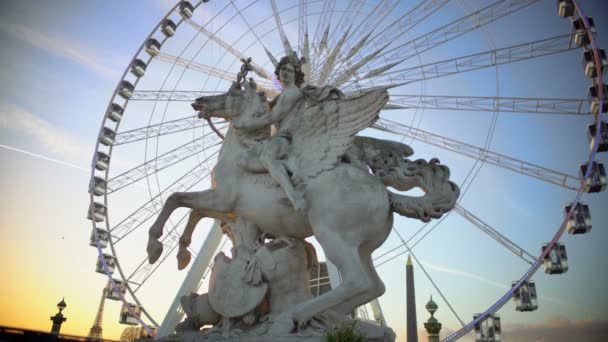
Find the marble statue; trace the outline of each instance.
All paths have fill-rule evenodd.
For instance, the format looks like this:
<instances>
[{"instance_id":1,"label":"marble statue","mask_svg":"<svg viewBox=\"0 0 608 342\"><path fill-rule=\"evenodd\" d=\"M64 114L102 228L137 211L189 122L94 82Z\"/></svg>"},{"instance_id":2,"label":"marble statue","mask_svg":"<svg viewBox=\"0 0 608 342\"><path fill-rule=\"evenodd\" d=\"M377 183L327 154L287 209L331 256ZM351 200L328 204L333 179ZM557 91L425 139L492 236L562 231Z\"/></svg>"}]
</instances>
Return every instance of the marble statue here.
<instances>
[{"instance_id":1,"label":"marble statue","mask_svg":"<svg viewBox=\"0 0 608 342\"><path fill-rule=\"evenodd\" d=\"M220 322L217 328L228 339L233 331L262 333L266 339L314 330L318 332L347 320L347 315L360 306L384 294L384 286L373 265L371 255L387 238L393 226L393 213L424 221L439 217L453 208L459 195L459 188L449 180L450 170L436 159L411 161L413 150L405 144L355 135L373 124L390 97L385 89L366 90L349 96L332 87L303 86L302 61L294 53L278 61L276 74L283 86L281 93L270 102L252 79L247 80L242 73L225 94L200 97L193 105L202 119L223 118L231 122L212 174L212 188L201 192L178 192L168 197L157 219L150 228L147 250L150 263L156 262L162 253L161 237L164 225L175 208L186 207L193 209L180 241L177 267L184 268L190 260L188 248L197 221L205 217L221 220L233 243L233 258L220 254L216 256L209 293L185 298L182 304L194 315L178 328L183 329ZM317 297L310 296L307 270L316 259L313 248L304 239L313 235L322 247L326 258L336 266L343 280L339 286ZM403 192L418 187L426 193L422 196L412 197L390 191L387 186ZM391 340L390 333L375 331L379 340Z\"/></svg>"}]
</instances>

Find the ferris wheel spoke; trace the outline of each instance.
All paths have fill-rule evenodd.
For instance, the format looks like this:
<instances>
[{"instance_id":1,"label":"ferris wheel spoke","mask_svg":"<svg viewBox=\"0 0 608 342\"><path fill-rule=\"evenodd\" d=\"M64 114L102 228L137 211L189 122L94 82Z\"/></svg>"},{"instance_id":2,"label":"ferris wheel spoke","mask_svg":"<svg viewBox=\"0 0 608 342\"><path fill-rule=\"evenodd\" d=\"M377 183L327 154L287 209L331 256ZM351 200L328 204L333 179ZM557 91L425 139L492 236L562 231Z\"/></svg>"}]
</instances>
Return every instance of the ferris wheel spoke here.
<instances>
[{"instance_id":1,"label":"ferris wheel spoke","mask_svg":"<svg viewBox=\"0 0 608 342\"><path fill-rule=\"evenodd\" d=\"M437 62L415 67L388 72L380 75L365 75L361 79L373 80L377 84L407 84L429 79L438 78L447 76L509 63L517 62L549 55L561 53L577 49L577 47L572 45L571 34L554 37L511 46L495 50L491 50L479 53Z\"/></svg>"},{"instance_id":2,"label":"ferris wheel spoke","mask_svg":"<svg viewBox=\"0 0 608 342\"><path fill-rule=\"evenodd\" d=\"M330 18L333 12L335 5L335 0L325 0L322 8L321 15L318 21L313 38L313 46L318 47L316 53L317 59L314 61L317 62L324 49L327 47L327 41L329 33L330 25Z\"/></svg>"},{"instance_id":3,"label":"ferris wheel spoke","mask_svg":"<svg viewBox=\"0 0 608 342\"><path fill-rule=\"evenodd\" d=\"M280 39L282 43L284 50L285 55L287 55L291 54L293 50L289 41L286 36L280 16L276 5L276 0L271 0L271 5L276 24L277 29L279 33Z\"/></svg>"},{"instance_id":4,"label":"ferris wheel spoke","mask_svg":"<svg viewBox=\"0 0 608 342\"><path fill-rule=\"evenodd\" d=\"M312 62L310 54L309 38L308 25L307 2L303 0L300 0L300 15L298 19L300 24L300 31L301 43L299 44L300 48L300 55L304 57L306 62L303 66L303 71L305 75L305 82L309 83L311 74L311 66Z\"/></svg>"},{"instance_id":5,"label":"ferris wheel spoke","mask_svg":"<svg viewBox=\"0 0 608 342\"><path fill-rule=\"evenodd\" d=\"M236 49L233 45L229 44L215 34L209 31L191 19L184 20L191 26L200 32L207 37L212 41L216 43L234 56L239 59L246 59L247 57L241 52ZM272 74L268 72L256 63L252 62L251 65L254 72L259 76L268 80L273 81Z\"/></svg>"},{"instance_id":6,"label":"ferris wheel spoke","mask_svg":"<svg viewBox=\"0 0 608 342\"><path fill-rule=\"evenodd\" d=\"M586 105L590 100L584 99L531 98L511 97L489 97L467 96L433 95L419 95L391 94L391 100L389 104L401 106L401 109L435 109L440 110L506 112L541 114L553 114L576 115L588 116L591 113Z\"/></svg>"},{"instance_id":7,"label":"ferris wheel spoke","mask_svg":"<svg viewBox=\"0 0 608 342\"><path fill-rule=\"evenodd\" d=\"M299 4L298 30L298 45L300 48L300 55L303 55L303 51L302 47L305 40L305 35L308 35L308 23L307 19L308 15L307 14L308 8L307 6L308 4L306 0L299 0L298 4Z\"/></svg>"},{"instance_id":8,"label":"ferris wheel spoke","mask_svg":"<svg viewBox=\"0 0 608 342\"><path fill-rule=\"evenodd\" d=\"M531 265L536 261L536 257L519 246L498 231L458 204L457 203L453 210L478 228L483 232L495 240L524 261Z\"/></svg>"},{"instance_id":9,"label":"ferris wheel spoke","mask_svg":"<svg viewBox=\"0 0 608 342\"><path fill-rule=\"evenodd\" d=\"M319 76L318 81L317 81L320 86L326 84L327 79L330 73L333 68L337 58L343 45L346 40L348 35L351 28L349 27L344 33L340 39L330 53L322 67Z\"/></svg>"},{"instance_id":10,"label":"ferris wheel spoke","mask_svg":"<svg viewBox=\"0 0 608 342\"><path fill-rule=\"evenodd\" d=\"M329 42L333 41L336 35L342 34L346 31L343 31L344 28L351 27L355 21L361 6L365 3L365 1L359 0L349 1L348 5L338 20L333 31L329 35L328 40Z\"/></svg>"},{"instance_id":11,"label":"ferris wheel spoke","mask_svg":"<svg viewBox=\"0 0 608 342\"><path fill-rule=\"evenodd\" d=\"M580 185L581 179L567 174L520 160L452 139L392 121L384 119L380 119L372 127L387 132L400 135L454 152L497 166L565 188L576 191Z\"/></svg>"},{"instance_id":12,"label":"ferris wheel spoke","mask_svg":"<svg viewBox=\"0 0 608 342\"><path fill-rule=\"evenodd\" d=\"M376 58L378 59L382 58L382 64L405 60L445 43L464 34L480 28L499 19L514 13L540 0L500 0L486 7L454 21L421 36L388 50Z\"/></svg>"},{"instance_id":13,"label":"ferris wheel spoke","mask_svg":"<svg viewBox=\"0 0 608 342\"><path fill-rule=\"evenodd\" d=\"M337 76L336 80L332 82L337 88L353 78L357 73L360 69L372 60L386 48L391 43L388 43L383 46L369 54L362 59L358 62L347 69Z\"/></svg>"},{"instance_id":14,"label":"ferris wheel spoke","mask_svg":"<svg viewBox=\"0 0 608 342\"><path fill-rule=\"evenodd\" d=\"M237 75L220 69L185 59L175 56L163 53L159 53L155 58L169 63L178 65L189 69L198 71L210 76L230 81L234 81L237 79ZM269 82L262 80L257 81L258 85L262 88L266 88L273 85Z\"/></svg>"},{"instance_id":15,"label":"ferris wheel spoke","mask_svg":"<svg viewBox=\"0 0 608 342\"><path fill-rule=\"evenodd\" d=\"M207 149L212 148L221 144L215 132L211 131L206 133L203 137L195 139L184 144L153 159L147 161L127 171L108 180L107 184L107 193L110 194L134 184L144 178L159 172L190 158ZM217 155L217 150L210 155L213 156Z\"/></svg>"},{"instance_id":16,"label":"ferris wheel spoke","mask_svg":"<svg viewBox=\"0 0 608 342\"><path fill-rule=\"evenodd\" d=\"M222 91L197 91L191 90L179 91L157 90L137 90L133 92L130 101L180 101L191 102L202 96L215 95L223 93Z\"/></svg>"},{"instance_id":17,"label":"ferris wheel spoke","mask_svg":"<svg viewBox=\"0 0 608 342\"><path fill-rule=\"evenodd\" d=\"M265 49L267 49L266 45L263 43L258 35L255 31L251 24L249 23L245 17L242 12L242 9L239 9L235 4L233 0L229 0L235 10L237 11L237 13L241 19L246 25L249 30L254 36L256 39L257 43L258 43ZM255 3L255 1L249 5L245 7L245 9Z\"/></svg>"},{"instance_id":18,"label":"ferris wheel spoke","mask_svg":"<svg viewBox=\"0 0 608 342\"><path fill-rule=\"evenodd\" d=\"M156 137L194 129L205 126L206 122L200 119L196 116L190 116L161 123L142 127L119 133L116 136L114 146L123 145L147 139L152 137ZM220 129L226 127L220 125Z\"/></svg>"},{"instance_id":19,"label":"ferris wheel spoke","mask_svg":"<svg viewBox=\"0 0 608 342\"><path fill-rule=\"evenodd\" d=\"M352 48L342 62L343 63L349 60L367 43L373 43L375 48L379 48L381 43L395 41L398 37L403 35L410 31L411 29L445 5L450 0L422 0L419 4L382 30L369 39L371 32L365 37L365 39L355 46L357 49ZM403 58L399 60L388 64L393 64L391 67L384 69L384 66L376 68L385 71L402 62ZM335 68L336 72L335 73L344 71L341 64Z\"/></svg>"},{"instance_id":20,"label":"ferris wheel spoke","mask_svg":"<svg viewBox=\"0 0 608 342\"><path fill-rule=\"evenodd\" d=\"M115 240L114 242L115 245L154 216L159 213L163 205L161 196L177 192L183 192L188 190L195 186L208 176L210 172L206 165L207 159L193 167L191 170L187 171L179 178L164 189L151 199L145 203L112 228L110 229L110 233Z\"/></svg>"}]
</instances>

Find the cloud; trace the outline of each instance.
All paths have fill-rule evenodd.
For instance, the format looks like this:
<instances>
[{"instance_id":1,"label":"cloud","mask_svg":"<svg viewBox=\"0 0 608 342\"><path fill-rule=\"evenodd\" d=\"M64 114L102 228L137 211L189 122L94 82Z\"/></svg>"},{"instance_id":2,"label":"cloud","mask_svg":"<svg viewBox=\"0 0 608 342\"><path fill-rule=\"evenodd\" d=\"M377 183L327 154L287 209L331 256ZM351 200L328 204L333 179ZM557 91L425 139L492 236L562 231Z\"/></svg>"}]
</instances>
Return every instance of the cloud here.
<instances>
[{"instance_id":1,"label":"cloud","mask_svg":"<svg viewBox=\"0 0 608 342\"><path fill-rule=\"evenodd\" d=\"M506 290L508 290L510 287L498 282L489 279L476 274L461 270L457 269L449 268L436 265L430 263L425 261L420 261L424 266L439 272L451 274L476 280L483 282L492 286Z\"/></svg>"},{"instance_id":2,"label":"cloud","mask_svg":"<svg viewBox=\"0 0 608 342\"><path fill-rule=\"evenodd\" d=\"M17 38L34 46L48 51L54 54L79 64L95 72L102 77L107 79L114 80L120 76L120 72L115 69L101 63L98 58L98 54L83 46L79 46L73 42L66 42L57 37L47 35L25 26L17 24L4 22L0 22L0 29L5 31Z\"/></svg>"},{"instance_id":3,"label":"cloud","mask_svg":"<svg viewBox=\"0 0 608 342\"><path fill-rule=\"evenodd\" d=\"M93 153L93 147L85 144L64 130L50 123L19 107L12 105L3 105L0 109L0 128L13 130L33 138L49 152L56 156L79 165L84 161L90 159Z\"/></svg>"}]
</instances>

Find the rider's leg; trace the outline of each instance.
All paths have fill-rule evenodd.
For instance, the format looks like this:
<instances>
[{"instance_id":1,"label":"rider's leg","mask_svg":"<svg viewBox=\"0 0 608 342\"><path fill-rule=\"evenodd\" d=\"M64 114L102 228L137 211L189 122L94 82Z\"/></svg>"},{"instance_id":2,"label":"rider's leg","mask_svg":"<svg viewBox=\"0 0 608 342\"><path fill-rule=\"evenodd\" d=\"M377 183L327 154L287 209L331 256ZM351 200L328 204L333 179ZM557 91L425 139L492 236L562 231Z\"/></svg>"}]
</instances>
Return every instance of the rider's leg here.
<instances>
[{"instance_id":1,"label":"rider's leg","mask_svg":"<svg viewBox=\"0 0 608 342\"><path fill-rule=\"evenodd\" d=\"M300 211L306 209L306 202L302 194L295 190L287 171L286 167L280 159L286 154L286 151L289 146L289 140L278 137L268 141L265 145L260 156L260 160L273 179L278 183L285 192L288 198L296 211Z\"/></svg>"}]
</instances>

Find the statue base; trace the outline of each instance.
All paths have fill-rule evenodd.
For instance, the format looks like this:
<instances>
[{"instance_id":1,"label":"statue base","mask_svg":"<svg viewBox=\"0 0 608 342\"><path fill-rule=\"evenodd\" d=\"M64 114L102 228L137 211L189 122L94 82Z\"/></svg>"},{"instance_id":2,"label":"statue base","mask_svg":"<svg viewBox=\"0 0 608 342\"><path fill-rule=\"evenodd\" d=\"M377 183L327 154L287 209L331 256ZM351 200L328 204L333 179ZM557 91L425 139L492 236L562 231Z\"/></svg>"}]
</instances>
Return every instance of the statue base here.
<instances>
[{"instance_id":1,"label":"statue base","mask_svg":"<svg viewBox=\"0 0 608 342\"><path fill-rule=\"evenodd\" d=\"M260 334L255 331L244 331L236 329L226 332L223 328L214 327L197 331L188 331L170 335L156 340L163 342L201 342L205 341L220 342L303 342L326 342L325 331L309 327L300 332L288 334L275 335L269 334ZM355 330L364 337L367 342L394 342L396 338L394 331L389 327L382 327L369 322L358 320L348 320L343 323L343 326L352 326L355 322Z\"/></svg>"}]
</instances>

